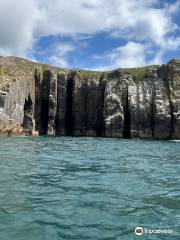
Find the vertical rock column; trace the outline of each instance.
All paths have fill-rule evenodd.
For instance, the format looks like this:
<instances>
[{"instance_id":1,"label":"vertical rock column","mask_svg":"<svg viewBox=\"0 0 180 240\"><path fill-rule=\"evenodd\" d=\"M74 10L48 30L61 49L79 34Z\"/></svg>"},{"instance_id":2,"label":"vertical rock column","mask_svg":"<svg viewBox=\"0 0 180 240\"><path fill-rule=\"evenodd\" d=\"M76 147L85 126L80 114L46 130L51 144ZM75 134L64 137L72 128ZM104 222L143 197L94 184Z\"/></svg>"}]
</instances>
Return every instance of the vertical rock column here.
<instances>
[{"instance_id":1,"label":"vertical rock column","mask_svg":"<svg viewBox=\"0 0 180 240\"><path fill-rule=\"evenodd\" d=\"M74 92L75 78L76 72L70 72L67 78L66 87L66 98L65 115L65 135L69 136L73 136L74 132L74 111L75 113L74 106Z\"/></svg>"},{"instance_id":2,"label":"vertical rock column","mask_svg":"<svg viewBox=\"0 0 180 240\"><path fill-rule=\"evenodd\" d=\"M166 80L168 85L169 95L170 114L171 116L171 129L170 138L175 139L180 139L180 60L173 60L169 62L166 67Z\"/></svg>"},{"instance_id":3,"label":"vertical rock column","mask_svg":"<svg viewBox=\"0 0 180 240\"><path fill-rule=\"evenodd\" d=\"M105 120L104 107L104 103L106 87L107 82L106 81L104 78L104 76L102 75L99 82L98 91L97 114L97 119L96 132L96 136L100 137L104 137L105 135Z\"/></svg>"},{"instance_id":4,"label":"vertical rock column","mask_svg":"<svg viewBox=\"0 0 180 240\"><path fill-rule=\"evenodd\" d=\"M87 113L86 109L87 99L87 80L81 76L79 72L74 72L74 80L73 99L72 108L73 114L74 126L74 130L73 135L76 136L85 136L86 134L86 119Z\"/></svg>"},{"instance_id":5,"label":"vertical rock column","mask_svg":"<svg viewBox=\"0 0 180 240\"><path fill-rule=\"evenodd\" d=\"M91 77L87 79L87 91L86 89L87 95L87 104L86 111L87 115L86 120L87 128L86 135L89 136L96 136L97 134L97 115L98 97L99 80L98 76L96 77Z\"/></svg>"},{"instance_id":6,"label":"vertical rock column","mask_svg":"<svg viewBox=\"0 0 180 240\"><path fill-rule=\"evenodd\" d=\"M56 135L63 136L66 134L65 127L65 123L66 105L66 78L67 78L64 73L59 73L57 76L57 106L56 123Z\"/></svg>"},{"instance_id":7,"label":"vertical rock column","mask_svg":"<svg viewBox=\"0 0 180 240\"><path fill-rule=\"evenodd\" d=\"M154 137L158 139L169 139L171 134L171 117L169 99L169 91L166 76L166 68L165 70L163 65L162 68L158 71L161 71L157 74L154 74L153 79L154 77L154 92L155 90L154 97L154 105L155 107L154 112L155 110L154 117Z\"/></svg>"},{"instance_id":8,"label":"vertical rock column","mask_svg":"<svg viewBox=\"0 0 180 240\"><path fill-rule=\"evenodd\" d=\"M154 86L153 75L152 78L148 78L144 81L142 86L143 98L143 106L141 110L142 118L143 121L141 125L142 126L141 131L142 129L142 135L139 136L142 138L152 138L154 133L154 113L155 109L154 102ZM154 73L153 74L154 76Z\"/></svg>"},{"instance_id":9,"label":"vertical rock column","mask_svg":"<svg viewBox=\"0 0 180 240\"><path fill-rule=\"evenodd\" d=\"M122 72L118 71L112 71L114 72L110 73L105 76L106 80L106 86L104 98L104 109L105 129L105 133L106 137L118 137L123 138L124 120L123 93L126 86L126 77L124 80L124 75Z\"/></svg>"},{"instance_id":10,"label":"vertical rock column","mask_svg":"<svg viewBox=\"0 0 180 240\"><path fill-rule=\"evenodd\" d=\"M72 111L73 115L74 127L73 135L76 136L96 136L97 134L97 118L98 116L97 111L104 110L99 108L102 103L101 101L100 103L100 97L102 101L101 92L99 88L99 76L95 74L89 75L83 72L78 71L74 76L74 83L73 98Z\"/></svg>"},{"instance_id":11,"label":"vertical rock column","mask_svg":"<svg viewBox=\"0 0 180 240\"><path fill-rule=\"evenodd\" d=\"M148 76L146 72L146 75L142 81L142 79L138 79L134 76L133 81L129 81L129 99L131 107L131 137L134 138L147 138L152 137L152 96L153 82Z\"/></svg>"},{"instance_id":12,"label":"vertical rock column","mask_svg":"<svg viewBox=\"0 0 180 240\"><path fill-rule=\"evenodd\" d=\"M88 96L88 83L87 85L88 80L86 77L84 80L83 78L82 89L82 123L81 132L85 137L87 134L87 122L88 114L87 110Z\"/></svg>"},{"instance_id":13,"label":"vertical rock column","mask_svg":"<svg viewBox=\"0 0 180 240\"><path fill-rule=\"evenodd\" d=\"M35 105L34 110L35 126L35 130L39 132L40 132L41 124L41 85L42 79L41 70L38 68L36 68L35 71L35 76L34 74L35 82Z\"/></svg>"},{"instance_id":14,"label":"vertical rock column","mask_svg":"<svg viewBox=\"0 0 180 240\"><path fill-rule=\"evenodd\" d=\"M53 73L50 74L49 87L49 96L48 113L48 127L47 134L50 135L55 135L56 131L56 120L57 102L57 75Z\"/></svg>"},{"instance_id":15,"label":"vertical rock column","mask_svg":"<svg viewBox=\"0 0 180 240\"><path fill-rule=\"evenodd\" d=\"M41 97L40 118L40 135L46 135L48 131L48 126L49 104L49 100L50 84L51 72L49 70L45 70L43 74L43 77L41 87Z\"/></svg>"}]
</instances>

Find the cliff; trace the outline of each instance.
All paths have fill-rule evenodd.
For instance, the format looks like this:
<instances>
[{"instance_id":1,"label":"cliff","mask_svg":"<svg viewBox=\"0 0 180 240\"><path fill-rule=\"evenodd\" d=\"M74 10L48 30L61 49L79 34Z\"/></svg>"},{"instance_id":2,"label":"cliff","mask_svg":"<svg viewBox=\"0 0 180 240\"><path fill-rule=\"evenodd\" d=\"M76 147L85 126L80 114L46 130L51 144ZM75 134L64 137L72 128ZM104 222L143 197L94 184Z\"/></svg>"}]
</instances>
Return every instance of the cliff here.
<instances>
[{"instance_id":1,"label":"cliff","mask_svg":"<svg viewBox=\"0 0 180 240\"><path fill-rule=\"evenodd\" d=\"M131 138L180 139L180 59L172 60L167 65L157 66L149 66L141 68L127 69L117 69L113 71L105 72L96 72L80 70L72 70L57 68L50 66L32 62L23 59L12 57L0 57L0 135L31 135L88 136Z\"/></svg>"}]
</instances>

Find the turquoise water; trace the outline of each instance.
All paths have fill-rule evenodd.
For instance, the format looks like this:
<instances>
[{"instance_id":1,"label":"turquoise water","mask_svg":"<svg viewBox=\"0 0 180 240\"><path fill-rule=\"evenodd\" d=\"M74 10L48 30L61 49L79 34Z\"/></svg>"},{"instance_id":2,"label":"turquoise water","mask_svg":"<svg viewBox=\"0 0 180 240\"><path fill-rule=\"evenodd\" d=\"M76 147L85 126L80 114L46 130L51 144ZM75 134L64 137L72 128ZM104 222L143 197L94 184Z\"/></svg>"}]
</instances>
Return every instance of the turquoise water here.
<instances>
[{"instance_id":1,"label":"turquoise water","mask_svg":"<svg viewBox=\"0 0 180 240\"><path fill-rule=\"evenodd\" d=\"M156 239L180 239L179 229L180 225L180 179L179 175L180 151L180 142L127 140L92 138L45 137L31 138L0 138L0 240L57 240L61 239L74 240L78 239L107 240ZM151 235L135 236L134 229L138 226L149 228L173 229L173 234L165 235Z\"/></svg>"}]
</instances>

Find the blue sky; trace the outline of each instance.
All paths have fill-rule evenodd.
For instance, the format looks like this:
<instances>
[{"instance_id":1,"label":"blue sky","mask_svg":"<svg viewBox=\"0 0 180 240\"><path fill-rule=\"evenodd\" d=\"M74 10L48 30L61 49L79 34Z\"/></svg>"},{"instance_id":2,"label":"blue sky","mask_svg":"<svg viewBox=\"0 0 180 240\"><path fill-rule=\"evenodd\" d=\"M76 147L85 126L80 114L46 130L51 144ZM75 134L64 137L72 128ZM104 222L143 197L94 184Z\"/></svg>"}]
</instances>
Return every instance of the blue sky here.
<instances>
[{"instance_id":1,"label":"blue sky","mask_svg":"<svg viewBox=\"0 0 180 240\"><path fill-rule=\"evenodd\" d=\"M5 1L0 1L0 30L1 34L0 43L0 55L7 56L12 55L27 58L36 61L63 67L107 70L122 67L133 67L142 66L150 64L160 64L168 62L170 59L180 57L180 0L169 0L165 1L159 0L77 0L31 0L27 1L21 0L7 0Z\"/></svg>"}]
</instances>

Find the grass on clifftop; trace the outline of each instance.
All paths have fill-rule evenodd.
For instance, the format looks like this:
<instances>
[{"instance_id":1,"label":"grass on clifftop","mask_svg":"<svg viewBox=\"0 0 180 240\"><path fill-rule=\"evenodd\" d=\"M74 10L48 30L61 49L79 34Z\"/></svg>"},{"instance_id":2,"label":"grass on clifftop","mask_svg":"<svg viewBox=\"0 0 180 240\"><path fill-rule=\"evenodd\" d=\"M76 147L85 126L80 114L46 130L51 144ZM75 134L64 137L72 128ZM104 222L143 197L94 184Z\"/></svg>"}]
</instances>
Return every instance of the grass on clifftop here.
<instances>
[{"instance_id":1,"label":"grass on clifftop","mask_svg":"<svg viewBox=\"0 0 180 240\"><path fill-rule=\"evenodd\" d=\"M84 70L80 70L80 76L83 78L95 78L93 77L99 78L101 76L102 72L96 71Z\"/></svg>"},{"instance_id":2,"label":"grass on clifftop","mask_svg":"<svg viewBox=\"0 0 180 240\"><path fill-rule=\"evenodd\" d=\"M61 71L65 72L68 71L67 69L50 66L51 65L42 64L34 62L24 59L16 57L0 57L0 87L5 87L9 85L18 79L21 78L33 76L35 72L35 69L38 68L42 70L42 71L45 69L49 69L56 73L60 72Z\"/></svg>"},{"instance_id":3,"label":"grass on clifftop","mask_svg":"<svg viewBox=\"0 0 180 240\"><path fill-rule=\"evenodd\" d=\"M137 81L142 81L147 73L150 69L156 69L160 66L156 65L151 65L153 66L148 66L136 68L124 68L123 71L125 71L125 72L130 74L134 76Z\"/></svg>"},{"instance_id":4,"label":"grass on clifftop","mask_svg":"<svg viewBox=\"0 0 180 240\"><path fill-rule=\"evenodd\" d=\"M58 67L54 67L46 64L42 64L34 62L24 59L16 57L0 57L0 87L5 86L7 86L18 79L18 78L27 77L33 76L36 68L38 68L43 72L44 69L48 69L55 73L58 73L62 71L66 74L74 69L67 69ZM137 68L131 68L117 69L129 74L133 75L135 80L138 81L142 81L145 77L146 73L151 69L156 69L158 68L157 64L152 66L143 67ZM84 70L80 69L75 69L79 74L81 77L85 79L90 78L100 78L103 72L97 71Z\"/></svg>"}]
</instances>

